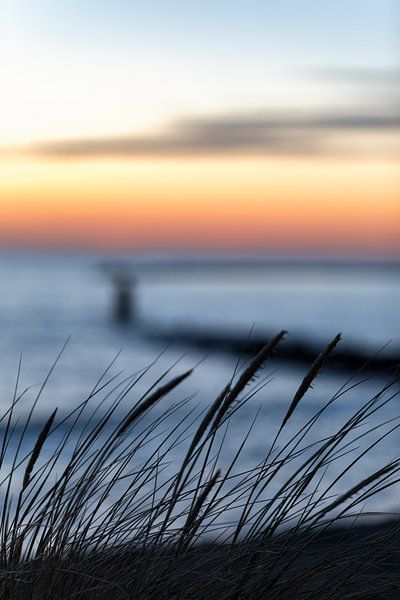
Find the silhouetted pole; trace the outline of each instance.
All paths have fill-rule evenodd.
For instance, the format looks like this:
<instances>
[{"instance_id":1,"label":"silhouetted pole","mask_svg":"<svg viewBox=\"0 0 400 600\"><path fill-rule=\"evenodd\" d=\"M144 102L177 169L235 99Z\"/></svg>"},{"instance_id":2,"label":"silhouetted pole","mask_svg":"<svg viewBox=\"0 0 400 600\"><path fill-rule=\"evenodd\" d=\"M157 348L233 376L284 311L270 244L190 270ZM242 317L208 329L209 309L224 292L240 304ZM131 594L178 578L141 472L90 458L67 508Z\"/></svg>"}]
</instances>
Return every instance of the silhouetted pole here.
<instances>
[{"instance_id":1,"label":"silhouetted pole","mask_svg":"<svg viewBox=\"0 0 400 600\"><path fill-rule=\"evenodd\" d=\"M122 323L126 323L132 321L134 316L133 287L134 283L133 277L126 274L114 274L113 280L115 289L114 308L114 317L117 322Z\"/></svg>"}]
</instances>

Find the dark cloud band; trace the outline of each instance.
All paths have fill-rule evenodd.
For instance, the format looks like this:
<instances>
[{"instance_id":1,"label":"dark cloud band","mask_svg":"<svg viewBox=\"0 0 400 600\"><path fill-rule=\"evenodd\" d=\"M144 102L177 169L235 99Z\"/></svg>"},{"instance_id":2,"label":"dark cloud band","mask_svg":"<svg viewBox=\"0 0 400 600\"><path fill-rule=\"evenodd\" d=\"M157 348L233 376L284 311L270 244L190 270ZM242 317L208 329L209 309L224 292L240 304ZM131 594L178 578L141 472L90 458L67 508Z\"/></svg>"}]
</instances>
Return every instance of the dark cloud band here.
<instances>
[{"instance_id":1,"label":"dark cloud band","mask_svg":"<svg viewBox=\"0 0 400 600\"><path fill-rule=\"evenodd\" d=\"M133 135L86 139L52 141L36 145L32 149L35 154L57 157L135 156L154 157L189 155L208 155L238 153L242 154L295 153L304 153L328 151L330 135L357 134L361 132L386 133L400 134L400 115L391 109L380 112L357 111L352 113L332 112L327 114L311 115L304 114L288 115L267 114L263 112L241 115L237 114L212 118L199 118L180 121L176 123L165 133L157 135ZM338 152L337 140L339 136L335 135L335 147Z\"/></svg>"}]
</instances>

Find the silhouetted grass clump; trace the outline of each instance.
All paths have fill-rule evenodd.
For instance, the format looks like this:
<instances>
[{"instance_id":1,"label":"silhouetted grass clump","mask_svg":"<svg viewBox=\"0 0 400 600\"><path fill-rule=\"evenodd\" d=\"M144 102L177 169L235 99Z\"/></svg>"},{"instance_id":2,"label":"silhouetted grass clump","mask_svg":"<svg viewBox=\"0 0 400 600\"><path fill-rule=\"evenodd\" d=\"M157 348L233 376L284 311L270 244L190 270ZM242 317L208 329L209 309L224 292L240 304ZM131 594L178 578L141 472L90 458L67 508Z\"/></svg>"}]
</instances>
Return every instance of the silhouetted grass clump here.
<instances>
[{"instance_id":1,"label":"silhouetted grass clump","mask_svg":"<svg viewBox=\"0 0 400 600\"><path fill-rule=\"evenodd\" d=\"M340 340L338 335L317 357L288 405L277 431L265 420L265 456L250 467L240 470L240 459L248 436L235 440L235 449L228 466L219 467L231 420L254 395L254 379L282 341L285 331L273 338L241 373L232 379L203 413L196 416L185 397L171 404L166 397L191 375L189 371L167 381L167 372L144 395L135 398L136 385L144 373L123 379L107 369L88 397L70 412L59 416L55 408L33 438L34 419L45 382L24 418L18 412L22 398L17 385L11 406L1 418L3 435L0 443L1 495L0 599L58 600L203 599L398 598L400 582L397 523L361 529L356 524L368 499L399 482L400 460L390 460L362 478L357 477L357 464L400 425L399 419L376 421L380 410L397 395L395 374L382 389L351 410L332 434L312 438L332 405L356 384L349 382L297 428L288 423L301 408L303 399ZM332 478L325 476L329 466L340 459L346 465ZM352 485L338 493L338 484L351 473ZM181 463L174 462L179 447ZM346 516L346 527L338 528Z\"/></svg>"}]
</instances>

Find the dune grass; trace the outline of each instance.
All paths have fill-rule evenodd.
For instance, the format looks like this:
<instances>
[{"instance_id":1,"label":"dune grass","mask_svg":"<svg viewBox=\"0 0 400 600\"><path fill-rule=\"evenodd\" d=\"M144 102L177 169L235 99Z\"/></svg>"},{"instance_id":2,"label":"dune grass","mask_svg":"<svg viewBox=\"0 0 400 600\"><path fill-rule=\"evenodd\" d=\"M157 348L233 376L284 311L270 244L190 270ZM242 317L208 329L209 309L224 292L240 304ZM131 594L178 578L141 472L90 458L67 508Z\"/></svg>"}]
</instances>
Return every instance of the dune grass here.
<instances>
[{"instance_id":1,"label":"dune grass","mask_svg":"<svg viewBox=\"0 0 400 600\"><path fill-rule=\"evenodd\" d=\"M275 336L239 375L233 378L201 414L194 414L185 397L169 403L169 394L178 395L180 384L190 376L190 370L169 380L166 371L143 396L135 396L141 373L125 379L106 370L89 395L67 415L53 410L32 439L34 420L46 380L23 418L18 411L24 396L17 383L10 407L1 418L0 465L1 518L0 523L0 599L176 599L398 598L400 575L390 561L397 562L397 522L366 531L356 527L368 499L400 481L400 461L391 459L362 478L356 476L359 463L400 426L400 419L379 420L380 411L397 397L398 373L387 374L387 383L357 408L348 407L347 415L336 431L315 441L309 434L318 429L328 410L356 384L351 380L296 429L288 427L295 413L301 409L303 400L340 340L337 335L316 358L287 407L280 426L275 432L266 421L265 457L248 468L240 469L240 459L250 432L237 441L229 465L220 468L220 456L229 435L229 423L258 390L254 379L284 339L285 331ZM332 479L325 476L330 465L341 458L347 465ZM353 484L338 495L336 486L351 473ZM180 464L172 462L179 448ZM168 419L179 414L172 428Z\"/></svg>"}]
</instances>

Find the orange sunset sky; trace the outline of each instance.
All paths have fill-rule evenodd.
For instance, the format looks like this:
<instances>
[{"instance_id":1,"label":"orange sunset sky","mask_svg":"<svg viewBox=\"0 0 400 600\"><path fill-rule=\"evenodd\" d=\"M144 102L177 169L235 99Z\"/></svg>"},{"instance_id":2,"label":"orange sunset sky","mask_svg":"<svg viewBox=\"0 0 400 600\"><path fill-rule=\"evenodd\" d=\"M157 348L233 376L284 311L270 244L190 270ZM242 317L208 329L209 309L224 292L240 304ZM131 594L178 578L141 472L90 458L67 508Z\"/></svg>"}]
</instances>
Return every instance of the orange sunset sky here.
<instances>
[{"instance_id":1,"label":"orange sunset sky","mask_svg":"<svg viewBox=\"0 0 400 600\"><path fill-rule=\"evenodd\" d=\"M148 3L122 2L53 3L37 0L27 3L9 0L0 7L1 138L0 143L0 247L86 248L103 250L216 250L398 255L400 251L400 153L399 82L395 49L394 2L364 2L362 15L357 0L332 5L307 0L296 5L286 0L278 6L255 0L244 3L203 3L171 1L167 11L161 0Z\"/></svg>"}]
</instances>

